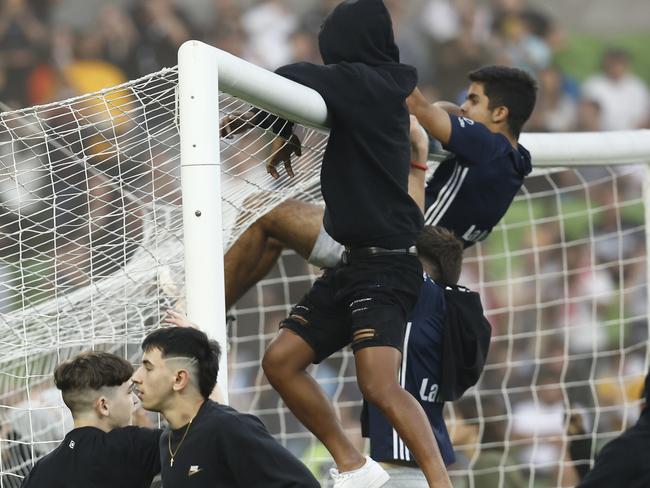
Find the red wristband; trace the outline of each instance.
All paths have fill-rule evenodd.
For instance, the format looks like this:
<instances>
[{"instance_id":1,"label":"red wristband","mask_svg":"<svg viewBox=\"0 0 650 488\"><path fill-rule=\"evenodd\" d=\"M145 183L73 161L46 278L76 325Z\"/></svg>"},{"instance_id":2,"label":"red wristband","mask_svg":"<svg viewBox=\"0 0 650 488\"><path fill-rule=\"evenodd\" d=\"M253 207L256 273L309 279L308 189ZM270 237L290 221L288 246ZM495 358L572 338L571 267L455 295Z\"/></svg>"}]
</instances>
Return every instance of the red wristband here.
<instances>
[{"instance_id":1,"label":"red wristband","mask_svg":"<svg viewBox=\"0 0 650 488\"><path fill-rule=\"evenodd\" d=\"M425 171L427 171L428 168L427 168L426 164L420 163L415 161L411 161L411 167Z\"/></svg>"}]
</instances>

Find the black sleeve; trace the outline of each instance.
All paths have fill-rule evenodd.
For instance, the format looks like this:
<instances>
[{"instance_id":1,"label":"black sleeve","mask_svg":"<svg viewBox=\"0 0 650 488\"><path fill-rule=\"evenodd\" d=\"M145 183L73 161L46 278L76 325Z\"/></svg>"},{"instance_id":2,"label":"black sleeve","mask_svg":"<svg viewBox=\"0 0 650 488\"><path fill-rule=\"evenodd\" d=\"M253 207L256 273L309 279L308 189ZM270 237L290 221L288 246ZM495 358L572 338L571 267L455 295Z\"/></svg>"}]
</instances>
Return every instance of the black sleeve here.
<instances>
[{"instance_id":1,"label":"black sleeve","mask_svg":"<svg viewBox=\"0 0 650 488\"><path fill-rule=\"evenodd\" d=\"M270 435L261 421L255 417L246 415L240 417L232 418L218 426L220 433L217 437L217 453L227 465L238 485L249 488L270 488L279 487L305 488L320 487L319 483L304 465Z\"/></svg>"},{"instance_id":2,"label":"black sleeve","mask_svg":"<svg viewBox=\"0 0 650 488\"><path fill-rule=\"evenodd\" d=\"M279 67L274 73L314 90L322 96L331 114L340 110L346 110L354 113L354 109L351 105L351 100L356 99L350 89L350 80L358 76L351 68L334 65L324 66L305 62L301 62ZM270 129L276 134L288 139L293 132L294 123L259 109L253 109L255 116L251 122L265 129Z\"/></svg>"},{"instance_id":3,"label":"black sleeve","mask_svg":"<svg viewBox=\"0 0 650 488\"><path fill-rule=\"evenodd\" d=\"M645 456L647 451L640 453L635 451L639 447L628 442L624 433L623 436L615 439L604 446L596 458L594 466L586 475L577 488L588 488L626 486L625 482L637 470L638 464L643 461L638 457L641 455Z\"/></svg>"},{"instance_id":4,"label":"black sleeve","mask_svg":"<svg viewBox=\"0 0 650 488\"><path fill-rule=\"evenodd\" d=\"M23 480L20 486L22 488L35 488L38 486L36 481L38 474L38 462L32 468L27 476Z\"/></svg>"},{"instance_id":5,"label":"black sleeve","mask_svg":"<svg viewBox=\"0 0 650 488\"><path fill-rule=\"evenodd\" d=\"M262 129L270 129L273 133L282 137L285 139L289 139L293 133L294 123L263 110L257 108L253 108L249 111L254 114L251 120L251 124Z\"/></svg>"},{"instance_id":6,"label":"black sleeve","mask_svg":"<svg viewBox=\"0 0 650 488\"><path fill-rule=\"evenodd\" d=\"M163 431L159 429L152 429L135 427L131 427L131 440L130 444L131 450L131 455L130 462L135 463L142 467L145 473L153 477L161 472L161 462L159 442Z\"/></svg>"}]
</instances>

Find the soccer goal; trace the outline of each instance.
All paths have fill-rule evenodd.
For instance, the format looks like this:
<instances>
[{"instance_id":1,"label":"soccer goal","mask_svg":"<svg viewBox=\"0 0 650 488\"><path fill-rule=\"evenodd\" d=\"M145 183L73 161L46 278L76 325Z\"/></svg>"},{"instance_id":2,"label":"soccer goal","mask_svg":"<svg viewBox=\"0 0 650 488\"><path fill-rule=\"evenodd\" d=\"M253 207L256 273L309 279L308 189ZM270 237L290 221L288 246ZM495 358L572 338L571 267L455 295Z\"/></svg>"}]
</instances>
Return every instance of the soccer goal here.
<instances>
[{"instance_id":1,"label":"soccer goal","mask_svg":"<svg viewBox=\"0 0 650 488\"><path fill-rule=\"evenodd\" d=\"M318 175L327 137L327 111L321 98L314 92L193 40L182 48L179 65L114 88L57 103L0 113L0 488L17 486L32 464L62 439L71 422L50 377L59 361L87 348L110 350L137 362L142 336L158 325L166 307L176 307L224 342L222 251L260 216L289 197L321 203ZM650 134L642 132L526 135L522 142L531 150L536 168L499 228L467 254L462 283L480 292L495 332L488 365L482 379L461 404L447 407L450 430L457 438L458 463L450 468L456 486L481 486L481 476L495 475L502 486L508 476L520 475L529 486L570 486L571 464L566 458L567 442L565 412L583 412L593 451L632 422L638 408L639 383L648 367L647 166L650 162ZM229 348L220 379L233 407L259 415L275 436L323 477L330 462L326 452L293 417L266 381L260 368L260 359L278 324L320 273L291 252L285 252L272 272L238 303L227 331ZM231 138L218 138L219 120L228 115L239 117L254 106L296 122L304 153L293 166L297 177L274 180L264 172L273 134L259 127ZM312 371L335 403L346 428L358 442L360 401L351 353L344 350Z\"/></svg>"}]
</instances>

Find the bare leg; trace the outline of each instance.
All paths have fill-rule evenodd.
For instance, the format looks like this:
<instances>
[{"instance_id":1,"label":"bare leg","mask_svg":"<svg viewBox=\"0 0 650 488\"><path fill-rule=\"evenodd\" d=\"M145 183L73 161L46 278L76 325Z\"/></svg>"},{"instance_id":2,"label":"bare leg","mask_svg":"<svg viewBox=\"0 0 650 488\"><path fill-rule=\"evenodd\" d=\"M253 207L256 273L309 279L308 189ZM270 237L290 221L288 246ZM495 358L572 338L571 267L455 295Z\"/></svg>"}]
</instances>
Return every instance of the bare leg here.
<instances>
[{"instance_id":1,"label":"bare leg","mask_svg":"<svg viewBox=\"0 0 650 488\"><path fill-rule=\"evenodd\" d=\"M362 455L347 438L328 398L315 380L305 370L314 361L314 353L311 347L301 338L289 330L282 329L269 346L263 359L262 366L270 383L281 396L294 415L324 444L334 459L339 471L349 471L359 468L366 462Z\"/></svg>"},{"instance_id":2,"label":"bare leg","mask_svg":"<svg viewBox=\"0 0 650 488\"><path fill-rule=\"evenodd\" d=\"M306 259L311 253L319 232L324 210L320 206L294 200L288 200L279 205L259 219L245 231L226 253L224 260L226 307L229 308L252 286L267 275L277 260L283 248L293 249Z\"/></svg>"},{"instance_id":3,"label":"bare leg","mask_svg":"<svg viewBox=\"0 0 650 488\"><path fill-rule=\"evenodd\" d=\"M355 352L358 383L364 398L378 407L397 431L399 435L416 459L430 486L443 487L452 487L436 441L425 413L417 400L400 386L397 379L401 358L400 350L390 347L368 347Z\"/></svg>"}]
</instances>

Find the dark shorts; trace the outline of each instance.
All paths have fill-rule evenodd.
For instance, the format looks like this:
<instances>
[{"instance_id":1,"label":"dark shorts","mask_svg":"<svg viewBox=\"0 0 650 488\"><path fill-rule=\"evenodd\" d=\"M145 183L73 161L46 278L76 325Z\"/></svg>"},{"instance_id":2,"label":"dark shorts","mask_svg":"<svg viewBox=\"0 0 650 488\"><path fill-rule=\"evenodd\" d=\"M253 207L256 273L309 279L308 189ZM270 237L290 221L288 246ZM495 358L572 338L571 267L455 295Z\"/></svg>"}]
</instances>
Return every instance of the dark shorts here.
<instances>
[{"instance_id":1,"label":"dark shorts","mask_svg":"<svg viewBox=\"0 0 650 488\"><path fill-rule=\"evenodd\" d=\"M291 330L308 343L315 352L314 363L318 363L351 343L353 351L368 347L389 346L402 350L406 321L418 298L423 281L422 268L418 257L410 255L381 255L354 259L348 264L340 264L333 268L325 270L323 275L315 282L311 289L292 310L288 317L279 326Z\"/></svg>"}]
</instances>

